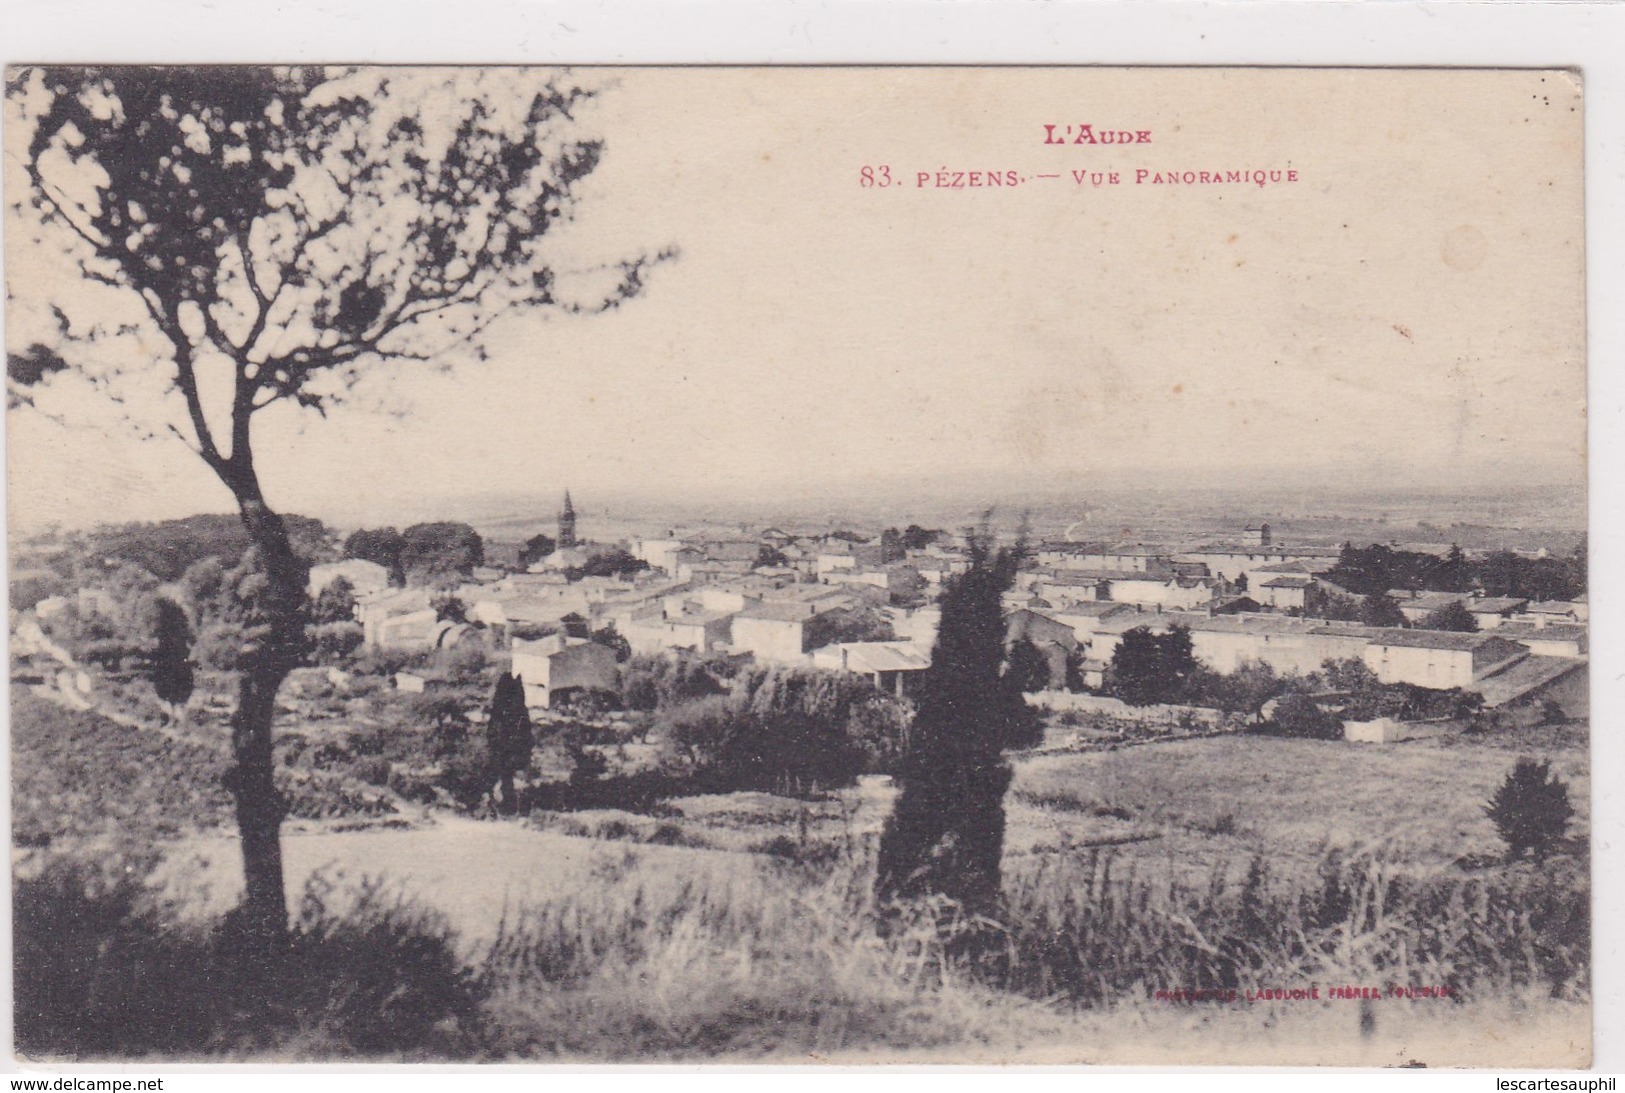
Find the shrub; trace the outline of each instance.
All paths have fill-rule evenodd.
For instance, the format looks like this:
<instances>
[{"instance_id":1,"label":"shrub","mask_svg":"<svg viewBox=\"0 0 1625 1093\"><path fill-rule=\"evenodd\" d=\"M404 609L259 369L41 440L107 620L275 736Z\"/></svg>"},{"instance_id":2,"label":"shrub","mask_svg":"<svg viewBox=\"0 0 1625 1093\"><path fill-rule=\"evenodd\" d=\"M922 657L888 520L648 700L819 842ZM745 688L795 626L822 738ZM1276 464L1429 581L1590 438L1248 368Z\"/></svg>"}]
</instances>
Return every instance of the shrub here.
<instances>
[{"instance_id":1,"label":"shrub","mask_svg":"<svg viewBox=\"0 0 1625 1093\"><path fill-rule=\"evenodd\" d=\"M364 636L363 627L352 621L331 621L308 627L307 634L313 647L317 661L322 664L337 664L354 653L363 645Z\"/></svg>"},{"instance_id":2,"label":"shrub","mask_svg":"<svg viewBox=\"0 0 1625 1093\"><path fill-rule=\"evenodd\" d=\"M647 836L644 841L652 845L673 846L683 846L705 848L710 846L709 841L700 836L690 833L676 823L659 823Z\"/></svg>"},{"instance_id":3,"label":"shrub","mask_svg":"<svg viewBox=\"0 0 1625 1093\"><path fill-rule=\"evenodd\" d=\"M730 746L732 736L741 730L741 721L733 705L726 697L718 695L687 702L662 713L656 726L668 761L693 768L706 766L715 755Z\"/></svg>"},{"instance_id":4,"label":"shrub","mask_svg":"<svg viewBox=\"0 0 1625 1093\"><path fill-rule=\"evenodd\" d=\"M1551 774L1549 761L1539 761L1526 757L1520 758L1484 809L1507 845L1509 858L1516 859L1529 852L1538 860L1544 859L1562 839L1574 811L1569 800L1566 783Z\"/></svg>"},{"instance_id":5,"label":"shrub","mask_svg":"<svg viewBox=\"0 0 1625 1093\"><path fill-rule=\"evenodd\" d=\"M464 697L449 690L435 689L411 695L406 701L407 714L415 724L428 730L438 738L453 730L464 730L468 727L467 703Z\"/></svg>"},{"instance_id":6,"label":"shrub","mask_svg":"<svg viewBox=\"0 0 1625 1093\"><path fill-rule=\"evenodd\" d=\"M665 801L672 797L710 791L714 787L700 784L691 778L660 770L642 770L633 773L599 778L594 780L539 782L519 788L518 797L521 812L611 809L650 815L668 815Z\"/></svg>"},{"instance_id":7,"label":"shrub","mask_svg":"<svg viewBox=\"0 0 1625 1093\"><path fill-rule=\"evenodd\" d=\"M1191 677L1198 669L1188 629L1176 624L1164 634L1153 633L1149 627L1137 627L1126 632L1113 653L1107 676L1108 690L1124 702L1136 706L1178 702L1185 694Z\"/></svg>"},{"instance_id":8,"label":"shrub","mask_svg":"<svg viewBox=\"0 0 1625 1093\"><path fill-rule=\"evenodd\" d=\"M352 902L338 910L333 905L336 887L316 876L307 885L293 931L293 956L286 974L293 980L284 988L295 1018L361 1053L391 1052L427 1045L436 1039L436 1027L446 1020L472 1021L478 1004L473 978L458 956L456 937L443 916L416 906L375 878L363 878Z\"/></svg>"},{"instance_id":9,"label":"shrub","mask_svg":"<svg viewBox=\"0 0 1625 1093\"><path fill-rule=\"evenodd\" d=\"M363 699L370 698L380 692L388 692L390 688L386 679L377 675L362 674L358 672L350 677L346 690L352 699Z\"/></svg>"},{"instance_id":10,"label":"shrub","mask_svg":"<svg viewBox=\"0 0 1625 1093\"><path fill-rule=\"evenodd\" d=\"M435 784L447 792L460 807L471 810L477 807L496 784L490 748L484 734L461 726L450 726L435 733L434 747L440 770Z\"/></svg>"},{"instance_id":11,"label":"shrub","mask_svg":"<svg viewBox=\"0 0 1625 1093\"><path fill-rule=\"evenodd\" d=\"M629 669L624 673L622 681L622 703L626 709L646 712L655 710L659 704L659 693L658 680L653 673L643 669Z\"/></svg>"},{"instance_id":12,"label":"shrub","mask_svg":"<svg viewBox=\"0 0 1625 1093\"><path fill-rule=\"evenodd\" d=\"M15 978L14 1025L17 1049L24 1055L60 1054L102 1056L128 1052L202 1047L211 1032L204 983L182 983L179 976L190 964L175 949L203 950L207 943L200 937L164 936L135 873L117 867L97 869L85 863L56 858L36 877L18 880L13 893L13 933ZM132 987L143 978L152 994L146 1005L133 1005Z\"/></svg>"},{"instance_id":13,"label":"shrub","mask_svg":"<svg viewBox=\"0 0 1625 1093\"><path fill-rule=\"evenodd\" d=\"M691 652L677 651L659 656L635 655L621 667L621 688L622 704L628 709L649 711L668 708L692 700L726 693L727 689L718 676L727 665L714 661L709 661Z\"/></svg>"},{"instance_id":14,"label":"shrub","mask_svg":"<svg viewBox=\"0 0 1625 1093\"><path fill-rule=\"evenodd\" d=\"M791 793L850 785L860 773L893 762L901 752L908 721L906 709L862 680L842 673L759 667L740 674L730 695L715 695L666 709L659 722L669 763L700 777L720 790L753 789Z\"/></svg>"},{"instance_id":15,"label":"shrub","mask_svg":"<svg viewBox=\"0 0 1625 1093\"><path fill-rule=\"evenodd\" d=\"M234 918L188 924L143 885L145 870L56 860L14 888L15 1025L17 1049L26 1054L110 1059L147 1055L239 1054L297 1041L301 1051L340 1055L435 1051L446 1056L467 1054L479 1001L472 977L457 955L456 939L444 920L391 894L377 881L363 881L351 899L323 880L312 879L294 925L287 956L272 968L247 962Z\"/></svg>"},{"instance_id":16,"label":"shrub","mask_svg":"<svg viewBox=\"0 0 1625 1093\"><path fill-rule=\"evenodd\" d=\"M572 764L570 783L576 786L596 781L604 777L608 770L609 762L602 752L595 749L591 749L574 740L566 740L565 747Z\"/></svg>"},{"instance_id":17,"label":"shrub","mask_svg":"<svg viewBox=\"0 0 1625 1093\"><path fill-rule=\"evenodd\" d=\"M1339 740L1343 738L1342 723L1338 717L1326 711L1310 696L1299 694L1287 694L1278 701L1272 718L1265 730L1274 735L1325 740Z\"/></svg>"},{"instance_id":18,"label":"shrub","mask_svg":"<svg viewBox=\"0 0 1625 1093\"><path fill-rule=\"evenodd\" d=\"M585 718L597 718L622 707L622 698L614 692L598 688L572 688L560 688L553 695L551 708L561 715Z\"/></svg>"},{"instance_id":19,"label":"shrub","mask_svg":"<svg viewBox=\"0 0 1625 1093\"><path fill-rule=\"evenodd\" d=\"M389 795L370 790L364 785L359 786L342 776L318 772L301 779L278 783L278 788L287 799L290 816L303 819L322 819L389 816L397 811Z\"/></svg>"},{"instance_id":20,"label":"shrub","mask_svg":"<svg viewBox=\"0 0 1625 1093\"><path fill-rule=\"evenodd\" d=\"M403 799L419 804L433 804L437 799L434 782L418 773L392 768L388 778L387 787Z\"/></svg>"},{"instance_id":21,"label":"shrub","mask_svg":"<svg viewBox=\"0 0 1625 1093\"><path fill-rule=\"evenodd\" d=\"M351 777L375 786L384 787L391 783L392 765L388 760L380 756L371 756L357 759L349 768L347 772Z\"/></svg>"},{"instance_id":22,"label":"shrub","mask_svg":"<svg viewBox=\"0 0 1625 1093\"><path fill-rule=\"evenodd\" d=\"M364 676L389 677L406 668L420 664L426 657L421 653L389 648L368 647L356 657L350 667L357 677Z\"/></svg>"}]
</instances>

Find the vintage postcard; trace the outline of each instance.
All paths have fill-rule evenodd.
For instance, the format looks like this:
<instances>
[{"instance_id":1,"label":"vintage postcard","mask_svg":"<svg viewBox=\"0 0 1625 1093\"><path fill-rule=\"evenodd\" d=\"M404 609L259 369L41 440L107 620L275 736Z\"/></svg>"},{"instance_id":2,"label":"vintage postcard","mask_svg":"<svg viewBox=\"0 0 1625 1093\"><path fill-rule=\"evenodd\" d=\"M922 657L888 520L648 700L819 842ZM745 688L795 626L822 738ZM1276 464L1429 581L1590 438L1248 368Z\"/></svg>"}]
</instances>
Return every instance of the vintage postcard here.
<instances>
[{"instance_id":1,"label":"vintage postcard","mask_svg":"<svg viewBox=\"0 0 1625 1093\"><path fill-rule=\"evenodd\" d=\"M4 135L14 1045L20 1066L107 1061L887 1062L1577 1067L1590 1063L1592 995L1583 96L1577 73L1554 69L903 67L16 67L6 71Z\"/></svg>"}]
</instances>

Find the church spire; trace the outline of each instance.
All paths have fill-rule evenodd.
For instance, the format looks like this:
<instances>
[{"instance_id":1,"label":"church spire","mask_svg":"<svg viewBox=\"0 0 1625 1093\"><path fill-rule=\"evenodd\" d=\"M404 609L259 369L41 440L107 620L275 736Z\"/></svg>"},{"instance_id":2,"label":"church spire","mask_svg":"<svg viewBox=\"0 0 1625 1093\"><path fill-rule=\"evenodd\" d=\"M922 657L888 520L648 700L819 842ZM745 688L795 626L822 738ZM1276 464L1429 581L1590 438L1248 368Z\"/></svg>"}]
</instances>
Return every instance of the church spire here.
<instances>
[{"instance_id":1,"label":"church spire","mask_svg":"<svg viewBox=\"0 0 1625 1093\"><path fill-rule=\"evenodd\" d=\"M558 517L558 531L557 548L561 550L573 548L577 544L576 533L576 516L568 489L565 490L563 505Z\"/></svg>"}]
</instances>

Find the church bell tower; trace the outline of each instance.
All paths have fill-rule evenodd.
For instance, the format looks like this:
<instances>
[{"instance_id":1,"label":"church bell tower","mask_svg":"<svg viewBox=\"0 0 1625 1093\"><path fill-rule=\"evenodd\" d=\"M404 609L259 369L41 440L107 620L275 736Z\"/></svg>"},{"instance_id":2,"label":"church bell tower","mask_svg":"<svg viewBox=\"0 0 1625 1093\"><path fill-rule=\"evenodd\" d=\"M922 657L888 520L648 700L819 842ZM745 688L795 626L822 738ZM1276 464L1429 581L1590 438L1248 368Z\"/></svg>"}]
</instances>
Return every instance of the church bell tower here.
<instances>
[{"instance_id":1,"label":"church bell tower","mask_svg":"<svg viewBox=\"0 0 1625 1093\"><path fill-rule=\"evenodd\" d=\"M562 550L573 548L577 545L576 526L576 516L568 489L564 495L563 506L558 516L558 526L557 549Z\"/></svg>"}]
</instances>

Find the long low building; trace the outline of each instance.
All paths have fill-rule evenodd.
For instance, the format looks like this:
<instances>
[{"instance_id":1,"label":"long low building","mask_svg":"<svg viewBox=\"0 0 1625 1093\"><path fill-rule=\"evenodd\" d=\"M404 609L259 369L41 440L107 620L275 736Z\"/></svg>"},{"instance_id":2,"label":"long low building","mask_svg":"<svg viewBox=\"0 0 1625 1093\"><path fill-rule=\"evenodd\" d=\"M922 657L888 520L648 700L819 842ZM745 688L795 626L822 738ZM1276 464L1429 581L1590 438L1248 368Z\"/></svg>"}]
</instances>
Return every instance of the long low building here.
<instances>
[{"instance_id":1,"label":"long low building","mask_svg":"<svg viewBox=\"0 0 1625 1093\"><path fill-rule=\"evenodd\" d=\"M1402 683L1437 689L1470 688L1528 657L1578 657L1578 635L1554 626L1524 629L1514 623L1480 633L1368 627L1264 613L1213 616L1187 612L1129 611L1096 620L1092 629L1080 634L1088 659L1109 664L1124 634L1141 626L1162 633L1177 624L1189 630L1194 655L1216 671L1230 673L1247 663L1267 664L1278 673L1308 674L1319 669L1325 660L1360 659L1385 683Z\"/></svg>"},{"instance_id":2,"label":"long low building","mask_svg":"<svg viewBox=\"0 0 1625 1093\"><path fill-rule=\"evenodd\" d=\"M1505 623L1495 629L1496 635L1523 645L1537 656L1552 657L1580 657L1588 654L1588 627L1576 624L1545 624Z\"/></svg>"},{"instance_id":3,"label":"long low building","mask_svg":"<svg viewBox=\"0 0 1625 1093\"><path fill-rule=\"evenodd\" d=\"M1199 618L1189 623L1194 653L1217 671L1232 672L1246 662L1266 663L1281 674L1308 674L1319 669L1326 660L1358 659L1364 655L1370 640L1360 633L1310 620L1267 614L1237 614Z\"/></svg>"},{"instance_id":4,"label":"long low building","mask_svg":"<svg viewBox=\"0 0 1625 1093\"><path fill-rule=\"evenodd\" d=\"M1373 635L1364 653L1365 662L1383 683L1405 683L1436 689L1471 688L1477 680L1530 655L1529 650L1520 644L1490 634L1397 629Z\"/></svg>"}]
</instances>

